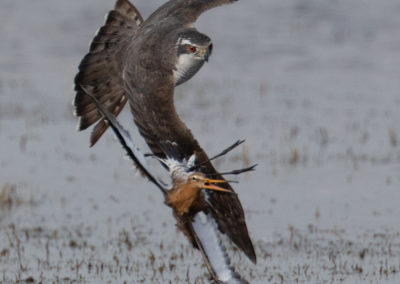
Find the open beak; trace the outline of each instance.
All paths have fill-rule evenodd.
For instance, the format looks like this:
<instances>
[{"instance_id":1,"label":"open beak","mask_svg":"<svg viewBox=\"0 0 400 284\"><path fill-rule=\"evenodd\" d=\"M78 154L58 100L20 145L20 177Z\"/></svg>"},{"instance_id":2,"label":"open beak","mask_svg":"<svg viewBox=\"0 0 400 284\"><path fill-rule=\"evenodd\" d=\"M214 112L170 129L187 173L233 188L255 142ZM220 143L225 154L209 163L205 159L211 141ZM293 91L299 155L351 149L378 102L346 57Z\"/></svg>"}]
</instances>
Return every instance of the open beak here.
<instances>
[{"instance_id":1,"label":"open beak","mask_svg":"<svg viewBox=\"0 0 400 284\"><path fill-rule=\"evenodd\" d=\"M227 181L223 180L205 179L203 188L216 191L232 193L232 191L226 189L213 184L214 183L227 183L225 182Z\"/></svg>"}]
</instances>

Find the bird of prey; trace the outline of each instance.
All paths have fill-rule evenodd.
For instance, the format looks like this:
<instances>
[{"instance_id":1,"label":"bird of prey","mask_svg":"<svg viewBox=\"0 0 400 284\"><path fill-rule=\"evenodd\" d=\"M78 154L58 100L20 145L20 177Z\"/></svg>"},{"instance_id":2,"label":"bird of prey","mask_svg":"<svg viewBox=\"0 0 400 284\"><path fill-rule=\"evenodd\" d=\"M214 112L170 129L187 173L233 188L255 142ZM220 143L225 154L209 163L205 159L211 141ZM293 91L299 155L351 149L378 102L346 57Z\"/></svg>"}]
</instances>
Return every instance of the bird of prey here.
<instances>
[{"instance_id":1,"label":"bird of prey","mask_svg":"<svg viewBox=\"0 0 400 284\"><path fill-rule=\"evenodd\" d=\"M164 196L165 204L172 208L177 224L178 229L182 231L193 245L201 251L204 260L213 280L219 283L249 283L238 274L230 264L230 261L225 248L221 241L219 232L215 221L212 214L213 206L210 204L208 191L220 192L218 194L236 194L227 189L215 185L215 183L227 183L227 180L219 180L207 178L205 174L199 171L196 165L196 155L194 154L189 157L183 157L177 144L170 141L161 141L159 146L166 158L157 158L168 170L172 183L168 186L163 182L159 181L152 173L146 162L146 158L134 144L129 134L109 111L102 106L90 93L87 94L93 98L99 110L104 115L104 119L109 124L128 155L134 163L138 170L161 190ZM247 168L229 172L229 174L238 174L244 172L253 170L255 166ZM240 143L235 143L214 158L225 154Z\"/></svg>"},{"instance_id":2,"label":"bird of prey","mask_svg":"<svg viewBox=\"0 0 400 284\"><path fill-rule=\"evenodd\" d=\"M193 25L197 18L205 11L221 5L231 3L238 0L170 0L155 11L148 19L144 20L137 9L127 0L117 0L113 10L108 13L105 23L96 34L90 46L89 52L80 63L79 71L75 78L76 95L74 101L75 113L79 118L79 130L83 130L96 123L91 134L91 145L95 144L108 127L92 98L85 95L84 87L111 113L117 116L128 101L136 124L140 132L155 155L165 159L165 154L161 148L159 141L173 141L177 143L183 156L196 155L196 163L201 166L201 171L216 179L223 179L210 162L207 155L189 129L179 117L174 106L174 88L192 77L209 57L212 51L212 44L209 37L197 31ZM256 255L246 226L244 212L238 197L234 194L216 194L210 191L209 200L214 209L212 213L221 232L225 234L255 263ZM220 185L233 192L229 183Z\"/></svg>"}]
</instances>

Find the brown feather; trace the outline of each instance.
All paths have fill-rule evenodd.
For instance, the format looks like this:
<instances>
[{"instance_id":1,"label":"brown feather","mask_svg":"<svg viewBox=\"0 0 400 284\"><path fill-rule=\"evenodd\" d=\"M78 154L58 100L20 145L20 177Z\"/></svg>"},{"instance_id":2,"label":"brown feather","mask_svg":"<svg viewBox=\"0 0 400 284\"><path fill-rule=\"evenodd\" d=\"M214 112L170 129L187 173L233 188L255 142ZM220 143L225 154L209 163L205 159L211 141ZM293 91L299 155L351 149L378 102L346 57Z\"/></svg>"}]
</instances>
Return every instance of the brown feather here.
<instances>
[{"instance_id":1,"label":"brown feather","mask_svg":"<svg viewBox=\"0 0 400 284\"><path fill-rule=\"evenodd\" d=\"M140 15L127 0L117 0L115 12L110 13L104 27L95 38L98 42L93 43L92 50L83 60L79 68L79 72L75 80L77 93L75 100L75 105L81 117L81 124L86 127L102 118L87 99L80 97L84 95L79 90L79 85L93 87L93 95L101 101L103 96L106 96L105 105L108 109L115 101L114 97L119 97L123 92L129 101L134 118L139 130L154 154L163 157L162 152L158 145L160 141L167 140L175 142L179 145L186 156L197 153L197 163L205 163L201 170L205 173L210 174L214 178L223 179L208 160L207 155L192 134L190 130L180 119L175 108L173 98L175 85L172 71L175 67L176 59L176 52L174 48L177 39L165 35L174 30L190 26L200 14L207 10L220 5L233 2L236 0L202 0L170 1L163 5L143 23L140 16L140 28L137 21L132 20L135 15ZM227 235L255 263L256 257L253 246L248 233L243 209L236 194L211 194L210 199L214 209L213 214L221 231ZM107 127L100 122L92 134L92 145L98 140ZM112 82L110 88L100 85L108 81ZM226 183L221 186L233 191L230 185ZM118 25L122 25L122 29L114 29ZM117 110L110 109L111 113ZM128 25L127 18L131 20Z\"/></svg>"},{"instance_id":2,"label":"brown feather","mask_svg":"<svg viewBox=\"0 0 400 284\"><path fill-rule=\"evenodd\" d=\"M100 104L104 104L107 102L113 102L122 101L122 98L124 98L124 92L122 89L114 91L110 89L110 87L103 86L103 84L99 84L101 85L98 85L100 89L99 91L94 91L93 94L99 96L99 97L98 101L102 103ZM83 116L87 113L92 111L92 110L96 109L96 105L89 101L85 99L86 100L81 100L77 105L76 103L75 114L78 116ZM101 96L98 95L101 94L105 94ZM83 94L81 97L85 97Z\"/></svg>"},{"instance_id":3,"label":"brown feather","mask_svg":"<svg viewBox=\"0 0 400 284\"><path fill-rule=\"evenodd\" d=\"M92 147L100 138L107 129L108 129L109 125L104 120L100 120L95 126L92 131L90 139L90 147ZM122 99L118 101L115 101L108 109L114 116L118 116L120 112L121 112L127 101L127 97L122 97Z\"/></svg>"},{"instance_id":4,"label":"brown feather","mask_svg":"<svg viewBox=\"0 0 400 284\"><path fill-rule=\"evenodd\" d=\"M114 115L118 115L126 103L126 98L122 75L126 50L127 45L131 42L139 26L143 21L142 17L135 7L128 0L118 0L113 11L108 14L104 26L99 29L90 46L89 52L82 60L79 66L79 71L75 78L75 85L76 95L73 103L75 107L75 113L79 118L79 129L82 130L87 128L103 117L96 111L96 106L93 102L82 90L80 86L91 89L91 93ZM108 128L107 124L101 120L94 128L91 135L91 145L94 145L102 135Z\"/></svg>"},{"instance_id":5,"label":"brown feather","mask_svg":"<svg viewBox=\"0 0 400 284\"><path fill-rule=\"evenodd\" d=\"M119 12L124 15L128 18L132 20L138 25L140 25L143 21L143 19L141 15L134 5L132 4L127 0L117 0L115 6L114 5L114 10Z\"/></svg>"},{"instance_id":6,"label":"brown feather","mask_svg":"<svg viewBox=\"0 0 400 284\"><path fill-rule=\"evenodd\" d=\"M89 112L79 118L79 125L78 129L80 130L84 130L91 126L94 123L101 118L101 116L99 112L98 112L96 108L95 110Z\"/></svg>"},{"instance_id":7,"label":"brown feather","mask_svg":"<svg viewBox=\"0 0 400 284\"><path fill-rule=\"evenodd\" d=\"M166 87L153 94L145 95L139 94L134 91L128 92L131 103L131 109L140 132L143 136L154 154L163 157L162 150L158 147L160 140L167 140L172 141L178 144L184 156L189 156L196 152L197 164L204 163L201 171L217 179L224 179L216 170L210 162L207 162L209 158L191 132L179 117L173 103L173 93L174 89L171 82L163 82ZM233 194L215 194L210 191L210 200L213 205L214 210L213 214L221 231L229 236L229 237L255 264L256 260L255 251L249 236L247 228L243 209L237 195ZM220 186L233 191L235 190L227 183Z\"/></svg>"},{"instance_id":8,"label":"brown feather","mask_svg":"<svg viewBox=\"0 0 400 284\"><path fill-rule=\"evenodd\" d=\"M169 17L178 19L179 23L183 26L189 26L196 21L199 16L206 11L219 6L232 3L239 0L188 0L186 1L169 1L156 10L149 18L155 21L160 21L164 18Z\"/></svg>"}]
</instances>

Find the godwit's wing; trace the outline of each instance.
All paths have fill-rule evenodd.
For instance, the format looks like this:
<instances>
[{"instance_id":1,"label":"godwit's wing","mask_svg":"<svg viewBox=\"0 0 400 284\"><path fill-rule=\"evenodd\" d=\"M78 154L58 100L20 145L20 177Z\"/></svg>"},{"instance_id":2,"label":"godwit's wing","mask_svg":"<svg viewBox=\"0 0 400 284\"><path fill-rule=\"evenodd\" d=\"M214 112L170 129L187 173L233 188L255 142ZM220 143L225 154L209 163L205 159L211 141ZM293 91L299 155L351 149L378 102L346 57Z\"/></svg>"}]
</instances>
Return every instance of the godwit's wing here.
<instances>
[{"instance_id":1,"label":"godwit's wing","mask_svg":"<svg viewBox=\"0 0 400 284\"><path fill-rule=\"evenodd\" d=\"M167 188L159 182L159 181L151 172L147 164L145 157L138 147L134 144L128 131L126 131L123 127L117 120L114 115L103 106L85 87L81 86L82 91L94 102L97 108L102 115L102 117L112 129L115 135L126 152L131 159L138 170L152 182L162 191L165 196Z\"/></svg>"},{"instance_id":2,"label":"godwit's wing","mask_svg":"<svg viewBox=\"0 0 400 284\"><path fill-rule=\"evenodd\" d=\"M214 219L210 214L201 211L196 214L191 223L192 230L193 230L192 234L198 247L201 251L206 264L214 280L224 283L234 284L235 283L249 283L239 275L230 264L230 260L226 252L226 249L221 242L217 225Z\"/></svg>"},{"instance_id":3,"label":"godwit's wing","mask_svg":"<svg viewBox=\"0 0 400 284\"><path fill-rule=\"evenodd\" d=\"M83 130L95 123L98 122L92 132L90 142L92 147L102 135L106 131L108 127L107 123L101 119L101 114L97 111L96 106L91 98L85 95L80 86L91 86L93 96L113 114L116 116L120 113L127 101L123 80L123 62L126 56L127 48L137 31L139 26L143 21L142 17L136 8L128 0L118 0L115 5L114 10L110 11L106 17L105 24L98 31L90 46L89 53L84 57L79 66L79 72L75 78L75 85L76 95L73 103L75 108L75 113L79 118L78 130Z\"/></svg>"}]
</instances>

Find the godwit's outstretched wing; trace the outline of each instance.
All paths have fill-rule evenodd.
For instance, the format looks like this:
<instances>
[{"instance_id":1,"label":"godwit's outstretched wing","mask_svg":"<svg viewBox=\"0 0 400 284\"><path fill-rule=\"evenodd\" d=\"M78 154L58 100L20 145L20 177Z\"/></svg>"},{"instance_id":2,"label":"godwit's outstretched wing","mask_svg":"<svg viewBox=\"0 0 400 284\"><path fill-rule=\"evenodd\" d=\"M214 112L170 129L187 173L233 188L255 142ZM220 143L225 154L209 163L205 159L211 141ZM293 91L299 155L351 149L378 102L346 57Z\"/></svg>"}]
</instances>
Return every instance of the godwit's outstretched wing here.
<instances>
[{"instance_id":1,"label":"godwit's outstretched wing","mask_svg":"<svg viewBox=\"0 0 400 284\"><path fill-rule=\"evenodd\" d=\"M193 231L192 234L195 239L197 245L201 251L209 271L211 272L213 278L221 283L227 283L231 284L240 283L249 283L239 275L230 264L230 260L222 243L219 234L220 234L216 223L212 216L208 213L201 211L194 216L191 226Z\"/></svg>"},{"instance_id":2,"label":"godwit's outstretched wing","mask_svg":"<svg viewBox=\"0 0 400 284\"><path fill-rule=\"evenodd\" d=\"M92 86L92 93L112 114L116 116L120 113L127 101L123 79L123 63L125 59L128 47L139 26L143 21L142 17L136 8L128 0L117 0L114 9L107 14L105 24L98 31L90 46L88 54L84 57L79 66L79 71L75 78L75 85L76 95L73 103L75 108L75 113L79 118L78 128L82 131L98 121L92 132L90 142L92 147L107 129L108 127L107 123L101 119L101 114L97 111L96 106L90 97L86 96L80 86Z\"/></svg>"},{"instance_id":3,"label":"godwit's outstretched wing","mask_svg":"<svg viewBox=\"0 0 400 284\"><path fill-rule=\"evenodd\" d=\"M128 131L124 129L122 125L118 122L114 115L109 111L91 94L90 90L87 90L85 87L81 86L82 91L84 91L86 96L87 96L94 102L102 117L106 122L112 129L115 135L126 152L131 159L138 170L161 190L165 197L167 190L167 188L159 182L159 181L151 172L147 164L146 159L144 155L136 145L134 144Z\"/></svg>"}]
</instances>

